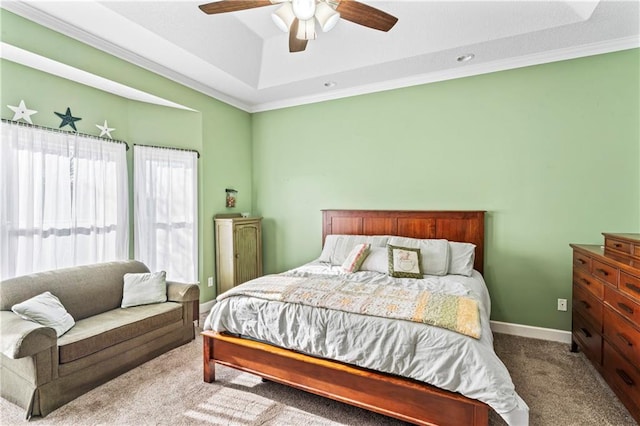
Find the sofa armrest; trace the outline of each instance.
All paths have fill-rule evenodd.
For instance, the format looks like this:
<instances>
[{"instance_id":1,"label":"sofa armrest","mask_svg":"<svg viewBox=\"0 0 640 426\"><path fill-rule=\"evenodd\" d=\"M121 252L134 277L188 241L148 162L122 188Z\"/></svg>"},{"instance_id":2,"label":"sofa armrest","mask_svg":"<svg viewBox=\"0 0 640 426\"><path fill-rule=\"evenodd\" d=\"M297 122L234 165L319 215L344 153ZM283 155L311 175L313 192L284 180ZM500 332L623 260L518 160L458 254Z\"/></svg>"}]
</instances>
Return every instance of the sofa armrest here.
<instances>
[{"instance_id":1,"label":"sofa armrest","mask_svg":"<svg viewBox=\"0 0 640 426\"><path fill-rule=\"evenodd\" d=\"M46 349L57 345L57 338L56 331L52 328L43 326L35 322L24 320L11 311L0 311L0 352L9 358L16 359L34 355Z\"/></svg>"},{"instance_id":2,"label":"sofa armrest","mask_svg":"<svg viewBox=\"0 0 640 426\"><path fill-rule=\"evenodd\" d=\"M167 281L167 297L168 301L184 303L182 302L191 302L199 300L200 290L198 284L190 284Z\"/></svg>"}]
</instances>

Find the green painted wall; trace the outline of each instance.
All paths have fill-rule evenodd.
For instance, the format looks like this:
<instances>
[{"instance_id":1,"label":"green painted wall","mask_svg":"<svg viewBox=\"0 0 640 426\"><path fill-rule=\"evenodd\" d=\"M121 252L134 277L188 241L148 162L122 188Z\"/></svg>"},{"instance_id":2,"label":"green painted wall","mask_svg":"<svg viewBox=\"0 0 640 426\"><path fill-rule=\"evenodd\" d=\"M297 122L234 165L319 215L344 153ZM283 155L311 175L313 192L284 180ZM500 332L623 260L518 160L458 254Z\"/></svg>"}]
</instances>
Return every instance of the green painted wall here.
<instances>
[{"instance_id":1,"label":"green painted wall","mask_svg":"<svg viewBox=\"0 0 640 426\"><path fill-rule=\"evenodd\" d=\"M266 272L281 271L317 257L320 250L321 208L448 209L487 209L486 279L494 300L492 319L569 330L570 314L555 311L556 298L571 298L569 242L601 243L601 231L640 232L640 86L640 54L638 49L251 115L195 91L0 9L2 41L189 107L196 113L132 101L9 62L0 60L1 117L11 119L13 112L6 107L25 99L28 107L41 111L34 116L35 123L56 128L60 122L53 112L70 106L74 114L82 117L78 131L99 134L95 124L107 119L115 137L128 141L200 150L200 281L215 275L212 215L228 211L224 206L224 187L239 189L237 212L252 211L264 215L264 251ZM203 283L201 301L212 300L215 292Z\"/></svg>"},{"instance_id":2,"label":"green painted wall","mask_svg":"<svg viewBox=\"0 0 640 426\"><path fill-rule=\"evenodd\" d=\"M570 312L556 311L556 298L571 299L571 242L602 244L601 232L640 232L640 49L628 51L577 59L262 113L252 115L254 209L264 216L264 258L266 272L281 271L318 257L321 247L321 208L372 209L482 209L488 211L486 226L486 263L485 276L492 298L493 320L570 330Z\"/></svg>"},{"instance_id":3,"label":"green painted wall","mask_svg":"<svg viewBox=\"0 0 640 426\"><path fill-rule=\"evenodd\" d=\"M40 111L31 117L35 124L58 128L60 121L53 111L64 112L69 105L73 114L83 118L77 123L78 131L98 135L99 131L94 125L108 119L109 126L118 129L111 134L115 138L125 140L130 144L138 143L194 149L200 151L199 172L199 212L200 234L199 243L201 294L201 301L211 300L215 296L214 289L206 287L207 277L215 275L212 217L217 213L251 211L252 182L251 177L251 120L249 114L219 101L24 19L0 8L1 40L15 46L186 106L197 111L193 112L134 101L4 60L0 60L1 117L11 119L14 113L5 105L17 105L23 98L28 108ZM233 187L239 191L237 208L227 210L224 204L226 187ZM131 167L132 150L128 154Z\"/></svg>"}]
</instances>

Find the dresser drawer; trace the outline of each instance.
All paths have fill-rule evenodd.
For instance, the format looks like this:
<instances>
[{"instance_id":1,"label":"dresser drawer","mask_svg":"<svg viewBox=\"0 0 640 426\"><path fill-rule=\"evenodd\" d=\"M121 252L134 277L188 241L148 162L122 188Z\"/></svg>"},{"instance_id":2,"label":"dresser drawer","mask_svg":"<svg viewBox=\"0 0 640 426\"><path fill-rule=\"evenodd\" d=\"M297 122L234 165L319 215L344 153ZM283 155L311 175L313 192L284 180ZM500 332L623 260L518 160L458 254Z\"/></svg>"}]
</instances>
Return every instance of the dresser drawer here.
<instances>
[{"instance_id":1,"label":"dresser drawer","mask_svg":"<svg viewBox=\"0 0 640 426\"><path fill-rule=\"evenodd\" d=\"M595 279L589 274L585 271L578 269L574 269L573 276L573 283L585 289L591 293L601 301L604 297L604 285L600 281Z\"/></svg>"},{"instance_id":2,"label":"dresser drawer","mask_svg":"<svg viewBox=\"0 0 640 426\"><path fill-rule=\"evenodd\" d=\"M574 310L592 322L594 326L597 326L597 330L599 333L602 329L603 307L602 302L589 292L578 285L573 285L573 295L572 304Z\"/></svg>"},{"instance_id":3,"label":"dresser drawer","mask_svg":"<svg viewBox=\"0 0 640 426\"><path fill-rule=\"evenodd\" d=\"M620 274L619 289L627 295L639 302L640 302L640 278L630 275L625 272L621 271Z\"/></svg>"},{"instance_id":4,"label":"dresser drawer","mask_svg":"<svg viewBox=\"0 0 640 426\"><path fill-rule=\"evenodd\" d=\"M588 272L592 271L591 270L591 258L588 256L574 250L573 255L573 264L574 268L582 269L587 271Z\"/></svg>"},{"instance_id":5,"label":"dresser drawer","mask_svg":"<svg viewBox=\"0 0 640 426\"><path fill-rule=\"evenodd\" d=\"M605 240L605 248L620 252L626 255L631 255L632 251L632 244L629 242L613 239L608 236Z\"/></svg>"},{"instance_id":6,"label":"dresser drawer","mask_svg":"<svg viewBox=\"0 0 640 426\"><path fill-rule=\"evenodd\" d=\"M595 364L600 365L602 360L602 338L599 330L593 325L574 310L572 320L572 335L574 339L579 345L587 357Z\"/></svg>"},{"instance_id":7,"label":"dresser drawer","mask_svg":"<svg viewBox=\"0 0 640 426\"><path fill-rule=\"evenodd\" d=\"M605 307L604 312L604 334L605 339L630 361L635 365L640 366L640 331L625 319L618 314L609 307Z\"/></svg>"},{"instance_id":8,"label":"dresser drawer","mask_svg":"<svg viewBox=\"0 0 640 426\"><path fill-rule=\"evenodd\" d=\"M640 373L629 361L624 358L611 346L605 341L603 351L603 367L604 377L614 390L629 411L637 413L640 406Z\"/></svg>"},{"instance_id":9,"label":"dresser drawer","mask_svg":"<svg viewBox=\"0 0 640 426\"><path fill-rule=\"evenodd\" d=\"M635 324L640 324L640 305L624 295L624 294L614 289L605 286L605 302L621 315Z\"/></svg>"},{"instance_id":10,"label":"dresser drawer","mask_svg":"<svg viewBox=\"0 0 640 426\"><path fill-rule=\"evenodd\" d=\"M613 285L613 286L617 286L619 269L596 260L592 260L592 275L600 279Z\"/></svg>"}]
</instances>

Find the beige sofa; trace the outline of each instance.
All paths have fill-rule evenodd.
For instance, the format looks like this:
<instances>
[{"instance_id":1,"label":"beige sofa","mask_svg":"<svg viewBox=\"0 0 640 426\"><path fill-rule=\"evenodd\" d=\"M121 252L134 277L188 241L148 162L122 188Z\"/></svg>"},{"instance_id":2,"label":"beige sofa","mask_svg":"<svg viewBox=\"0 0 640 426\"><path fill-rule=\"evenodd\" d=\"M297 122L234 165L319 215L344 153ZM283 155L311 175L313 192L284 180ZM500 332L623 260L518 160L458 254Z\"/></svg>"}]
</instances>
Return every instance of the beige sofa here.
<instances>
[{"instance_id":1,"label":"beige sofa","mask_svg":"<svg viewBox=\"0 0 640 426\"><path fill-rule=\"evenodd\" d=\"M2 397L24 408L28 417L47 414L93 388L159 355L194 339L193 307L199 296L198 285L167 282L167 302L121 309L124 274L148 272L146 265L136 261L122 261L76 267L13 278L0 283L0 389ZM12 306L48 290L57 297L77 323L58 339L54 329L22 319L11 311Z\"/></svg>"}]
</instances>

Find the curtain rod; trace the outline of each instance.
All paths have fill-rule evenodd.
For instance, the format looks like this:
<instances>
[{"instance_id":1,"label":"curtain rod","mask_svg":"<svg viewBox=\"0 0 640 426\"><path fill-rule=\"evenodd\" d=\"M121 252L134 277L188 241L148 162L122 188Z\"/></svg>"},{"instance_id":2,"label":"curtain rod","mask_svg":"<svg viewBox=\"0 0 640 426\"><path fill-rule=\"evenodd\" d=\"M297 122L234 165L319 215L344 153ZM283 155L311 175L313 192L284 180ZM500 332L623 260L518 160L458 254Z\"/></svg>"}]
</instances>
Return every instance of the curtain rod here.
<instances>
[{"instance_id":1,"label":"curtain rod","mask_svg":"<svg viewBox=\"0 0 640 426\"><path fill-rule=\"evenodd\" d=\"M82 133L59 129L27 123L2 118L1 121L5 123L40 129L56 132L69 134L81 136L96 139L110 142L119 143L125 144L127 152L129 150L129 146L126 141L108 138Z\"/></svg>"},{"instance_id":2,"label":"curtain rod","mask_svg":"<svg viewBox=\"0 0 640 426\"><path fill-rule=\"evenodd\" d=\"M197 158L200 158L200 154L199 151L192 149L182 148L163 146L154 145L140 144L134 143L134 146L139 146L156 148L163 149L176 150L190 152L194 152L197 154Z\"/></svg>"}]
</instances>

